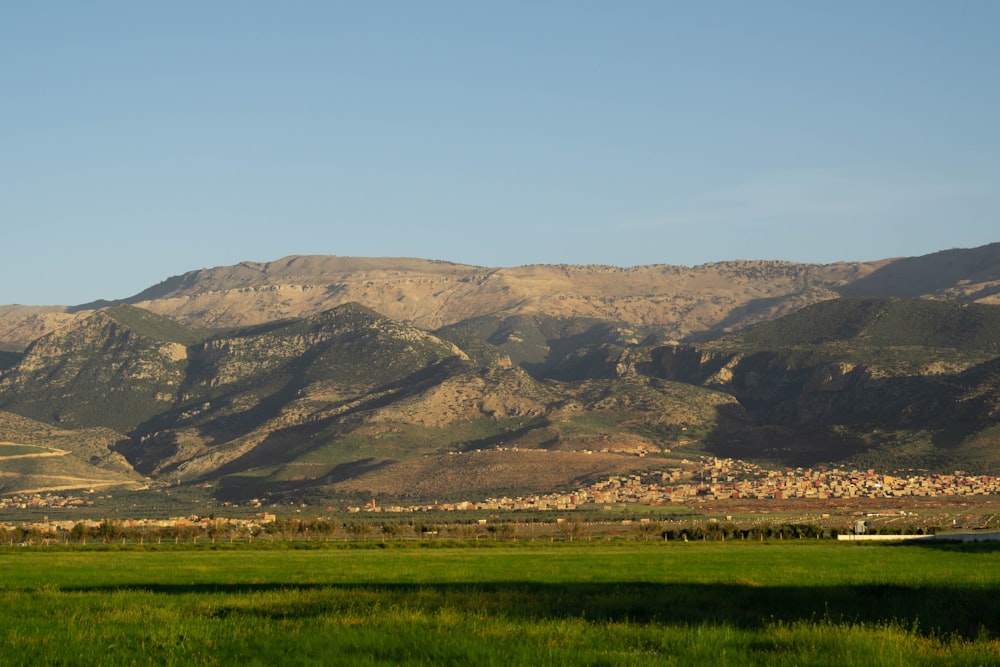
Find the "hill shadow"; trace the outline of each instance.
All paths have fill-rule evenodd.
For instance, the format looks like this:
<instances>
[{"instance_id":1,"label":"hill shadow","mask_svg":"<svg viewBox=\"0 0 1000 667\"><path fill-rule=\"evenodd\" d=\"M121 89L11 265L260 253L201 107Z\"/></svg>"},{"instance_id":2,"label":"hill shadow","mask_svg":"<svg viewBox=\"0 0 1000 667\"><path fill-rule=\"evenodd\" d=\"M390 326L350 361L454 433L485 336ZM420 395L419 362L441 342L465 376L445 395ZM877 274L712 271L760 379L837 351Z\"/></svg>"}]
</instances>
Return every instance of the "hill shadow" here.
<instances>
[{"instance_id":1,"label":"hill shadow","mask_svg":"<svg viewBox=\"0 0 1000 667\"><path fill-rule=\"evenodd\" d=\"M843 296L879 296L918 297L952 287L964 280L982 281L997 280L1000 276L1000 243L993 243L970 249L953 249L916 257L898 259L862 278L836 290Z\"/></svg>"},{"instance_id":2,"label":"hill shadow","mask_svg":"<svg viewBox=\"0 0 1000 667\"><path fill-rule=\"evenodd\" d=\"M214 496L219 501L243 502L250 495L279 498L287 494L302 494L314 489L341 482L372 472L393 464L393 460L368 457L335 465L321 476L314 479L278 480L267 478L253 478L248 480L234 473L220 478Z\"/></svg>"},{"instance_id":3,"label":"hill shadow","mask_svg":"<svg viewBox=\"0 0 1000 667\"><path fill-rule=\"evenodd\" d=\"M881 545L889 548L908 547L916 547L941 551L975 554L980 553L993 553L1000 552L1000 534L993 531L978 533L950 533L938 534L932 539L905 540L894 543L887 543Z\"/></svg>"},{"instance_id":4,"label":"hill shadow","mask_svg":"<svg viewBox=\"0 0 1000 667\"><path fill-rule=\"evenodd\" d=\"M25 357L23 352L0 350L0 372L14 367Z\"/></svg>"},{"instance_id":5,"label":"hill shadow","mask_svg":"<svg viewBox=\"0 0 1000 667\"><path fill-rule=\"evenodd\" d=\"M279 595L249 604L240 599L215 601L210 610L211 616L280 619L300 619L343 613L360 599L432 615L443 608L476 609L476 614L529 620L584 619L593 623L630 623L690 626L725 625L756 631L776 623L863 624L882 627L894 625L924 636L959 636L966 639L1000 638L1000 597L995 587L970 587L941 585L917 586L866 583L831 586L765 586L738 583L696 584L633 582L595 583L543 583L531 580L498 583L305 583L266 583L186 584L142 583L68 587L60 590L85 593L117 593L128 591L166 595L216 595L251 596L257 593L315 592L286 599Z\"/></svg>"},{"instance_id":6,"label":"hill shadow","mask_svg":"<svg viewBox=\"0 0 1000 667\"><path fill-rule=\"evenodd\" d=\"M788 302L796 295L782 295L782 296L753 299L744 305L735 308L723 319L707 329L694 332L684 338L682 342L689 343L705 342L716 339L752 325L748 324L748 319L760 312L767 312ZM783 313L787 315L794 310ZM801 304L803 308L809 304Z\"/></svg>"},{"instance_id":7,"label":"hill shadow","mask_svg":"<svg viewBox=\"0 0 1000 667\"><path fill-rule=\"evenodd\" d=\"M67 307L65 312L72 314L122 305L131 303L132 299L126 299L110 300L100 299L94 301Z\"/></svg>"},{"instance_id":8,"label":"hill shadow","mask_svg":"<svg viewBox=\"0 0 1000 667\"><path fill-rule=\"evenodd\" d=\"M1000 459L989 447L969 445L970 440L997 423L991 412L1000 378L1000 358L981 363L960 372L921 376L874 376L860 366L841 376L822 376L823 363L775 372L769 370L777 356L770 352L748 355L733 368L733 381L727 389L740 403L716 407L717 425L705 438L706 449L719 456L748 459L762 459L794 467L843 462L861 455L867 467L919 467L986 471ZM932 447L906 454L907 434L916 434Z\"/></svg>"},{"instance_id":9,"label":"hill shadow","mask_svg":"<svg viewBox=\"0 0 1000 667\"><path fill-rule=\"evenodd\" d=\"M478 450L486 450L516 442L534 432L540 432L551 425L551 420L543 417L530 420L525 426L514 429L508 430L489 436L468 441L457 446L461 452L470 452ZM554 444L558 438L554 436L543 439L536 444L537 448L544 449L548 445Z\"/></svg>"},{"instance_id":10,"label":"hill shadow","mask_svg":"<svg viewBox=\"0 0 1000 667\"><path fill-rule=\"evenodd\" d=\"M337 429L338 425L351 422L357 415L386 406L410 396L416 395L441 381L454 370L452 359L446 359L421 369L397 381L378 387L330 416L272 432L251 450L214 470L207 478L214 478L243 471L263 463L281 463L289 461L328 441L324 436ZM241 426L247 434L272 417L271 412L280 409L300 387L299 382L290 382L280 392L269 397L268 401L274 405L273 410L250 414L252 421ZM209 428L215 429L218 424L211 424Z\"/></svg>"}]
</instances>

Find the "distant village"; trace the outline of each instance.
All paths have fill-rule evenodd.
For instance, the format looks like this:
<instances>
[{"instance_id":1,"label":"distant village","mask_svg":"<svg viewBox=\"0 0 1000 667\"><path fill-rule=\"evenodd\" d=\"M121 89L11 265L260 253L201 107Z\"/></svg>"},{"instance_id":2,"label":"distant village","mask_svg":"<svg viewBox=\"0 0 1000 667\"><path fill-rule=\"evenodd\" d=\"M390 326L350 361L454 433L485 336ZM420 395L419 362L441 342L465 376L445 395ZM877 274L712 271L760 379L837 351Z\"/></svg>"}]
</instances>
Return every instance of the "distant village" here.
<instances>
[{"instance_id":1,"label":"distant village","mask_svg":"<svg viewBox=\"0 0 1000 667\"><path fill-rule=\"evenodd\" d=\"M572 491L511 498L505 497L474 501L405 505L382 505L374 499L364 506L331 507L326 509L350 513L392 513L483 510L563 510L623 504L661 505L684 504L701 501L866 498L889 498L987 495L1000 494L1000 483L997 476L976 476L957 471L952 474L934 474L913 472L886 474L872 470L802 469L770 470L742 460L703 457L696 462L682 461L683 467L637 474L615 476ZM79 495L17 494L0 498L0 511L53 508L79 508L82 515L99 508L106 496L88 493ZM143 525L175 525L179 522L199 523L197 516L165 520L142 520ZM263 511L248 521L256 524L274 521L274 515ZM254 499L247 504L252 510L269 507L264 499Z\"/></svg>"},{"instance_id":2,"label":"distant village","mask_svg":"<svg viewBox=\"0 0 1000 667\"><path fill-rule=\"evenodd\" d=\"M648 473L616 476L570 492L511 498L492 498L478 503L468 502L434 505L381 507L374 503L364 508L348 508L351 512L372 511L401 512L427 510L570 510L589 505L606 505L629 503L650 505L685 504L701 500L784 499L889 498L987 495L1000 493L1000 478L993 476L972 476L958 470L952 474L919 474L915 472L891 474L878 473L873 470L803 469L771 470L740 460L702 457L694 468L676 468Z\"/></svg>"}]
</instances>

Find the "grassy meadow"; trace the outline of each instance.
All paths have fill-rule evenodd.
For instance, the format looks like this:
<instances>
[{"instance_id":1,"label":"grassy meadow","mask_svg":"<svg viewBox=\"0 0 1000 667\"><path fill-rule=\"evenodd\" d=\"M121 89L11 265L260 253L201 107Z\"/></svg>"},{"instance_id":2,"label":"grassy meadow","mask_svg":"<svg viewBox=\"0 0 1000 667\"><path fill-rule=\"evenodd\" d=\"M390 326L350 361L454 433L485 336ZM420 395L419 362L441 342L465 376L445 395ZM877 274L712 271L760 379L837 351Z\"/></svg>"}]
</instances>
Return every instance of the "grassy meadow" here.
<instances>
[{"instance_id":1,"label":"grassy meadow","mask_svg":"<svg viewBox=\"0 0 1000 667\"><path fill-rule=\"evenodd\" d=\"M1000 664L1000 546L989 544L854 544L796 540L746 543L478 543L444 545L429 543L340 543L123 547L5 547L0 552L0 665L252 664L601 665L694 664L727 665L877 665Z\"/></svg>"}]
</instances>

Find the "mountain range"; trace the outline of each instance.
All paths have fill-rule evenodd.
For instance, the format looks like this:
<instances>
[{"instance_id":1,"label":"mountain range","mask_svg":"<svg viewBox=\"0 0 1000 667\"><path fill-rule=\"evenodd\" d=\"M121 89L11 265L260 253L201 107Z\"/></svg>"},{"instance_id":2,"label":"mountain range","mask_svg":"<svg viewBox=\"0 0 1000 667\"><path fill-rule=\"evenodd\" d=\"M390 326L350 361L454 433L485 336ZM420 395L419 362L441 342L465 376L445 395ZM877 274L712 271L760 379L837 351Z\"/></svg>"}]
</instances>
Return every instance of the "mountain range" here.
<instances>
[{"instance_id":1,"label":"mountain range","mask_svg":"<svg viewBox=\"0 0 1000 667\"><path fill-rule=\"evenodd\" d=\"M833 465L1000 472L1000 243L912 258L818 265L771 261L731 261L693 267L655 266L631 267L547 265L494 269L423 260L304 256L189 272L119 301L56 307L0 306L0 493L106 486L203 488L220 500L326 498L462 499L557 490L600 476L679 465L701 454L740 457L782 466Z\"/></svg>"}]
</instances>

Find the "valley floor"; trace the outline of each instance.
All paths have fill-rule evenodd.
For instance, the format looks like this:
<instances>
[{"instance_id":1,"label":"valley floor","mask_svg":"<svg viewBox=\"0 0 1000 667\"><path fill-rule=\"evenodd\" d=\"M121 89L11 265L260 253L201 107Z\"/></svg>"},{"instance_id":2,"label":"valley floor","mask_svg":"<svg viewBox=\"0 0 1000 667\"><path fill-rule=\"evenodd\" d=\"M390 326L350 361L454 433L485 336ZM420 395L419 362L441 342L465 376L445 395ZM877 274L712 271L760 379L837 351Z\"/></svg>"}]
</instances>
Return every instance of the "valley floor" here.
<instances>
[{"instance_id":1,"label":"valley floor","mask_svg":"<svg viewBox=\"0 0 1000 667\"><path fill-rule=\"evenodd\" d=\"M428 542L381 549L378 544L334 543L297 549L282 545L78 549L74 547L0 548L0 652L14 664L116 665L121 664L210 665L239 664L479 665L676 664L751 665L875 665L1000 664L1000 552L992 545L884 545L771 540L763 542L584 543L457 544L452 548L432 548Z\"/></svg>"}]
</instances>

